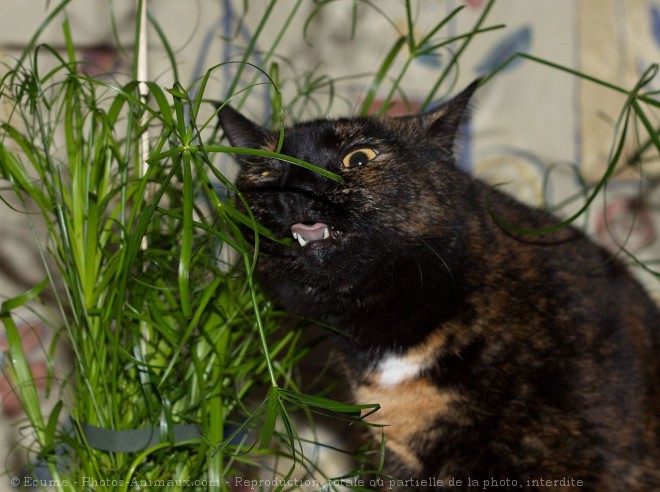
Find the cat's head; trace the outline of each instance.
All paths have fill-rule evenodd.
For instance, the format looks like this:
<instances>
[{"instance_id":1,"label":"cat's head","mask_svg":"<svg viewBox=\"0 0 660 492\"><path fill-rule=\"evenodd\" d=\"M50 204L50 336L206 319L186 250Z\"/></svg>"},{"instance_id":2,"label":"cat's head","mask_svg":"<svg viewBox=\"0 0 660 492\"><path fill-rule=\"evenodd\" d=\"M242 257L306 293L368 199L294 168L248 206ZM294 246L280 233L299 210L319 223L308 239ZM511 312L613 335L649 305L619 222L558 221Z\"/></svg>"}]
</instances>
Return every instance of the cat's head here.
<instances>
[{"instance_id":1,"label":"cat's head","mask_svg":"<svg viewBox=\"0 0 660 492\"><path fill-rule=\"evenodd\" d=\"M464 119L470 98L477 85L476 81L459 95L430 112L398 118L349 118L299 123L285 129L281 153L310 163L339 175L344 183L337 182L305 168L278 160L246 155L237 155L241 168L236 185L258 221L280 238L292 238L286 245L262 239L259 273L262 282L286 307L312 316L316 315L315 302L334 295L340 310L341 299L368 304L368 292L373 289L387 289L393 286L382 285L382 277L392 282L404 281L404 270L426 260L423 251L439 262L447 252L433 249L457 247L455 233L465 207L461 183L466 177L455 168L453 150L460 125ZM233 147L276 150L279 134L259 126L226 105L219 113L220 124Z\"/></svg>"}]
</instances>

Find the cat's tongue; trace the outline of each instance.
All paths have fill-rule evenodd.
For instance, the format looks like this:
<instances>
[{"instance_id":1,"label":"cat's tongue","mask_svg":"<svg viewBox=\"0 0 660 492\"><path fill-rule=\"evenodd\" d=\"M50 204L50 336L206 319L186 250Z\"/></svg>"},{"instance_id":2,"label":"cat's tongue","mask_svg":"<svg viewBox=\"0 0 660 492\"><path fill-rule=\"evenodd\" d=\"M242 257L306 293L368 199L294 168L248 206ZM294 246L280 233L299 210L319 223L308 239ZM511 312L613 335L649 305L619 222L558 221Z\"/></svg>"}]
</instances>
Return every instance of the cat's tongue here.
<instances>
[{"instance_id":1,"label":"cat's tongue","mask_svg":"<svg viewBox=\"0 0 660 492\"><path fill-rule=\"evenodd\" d=\"M323 223L316 223L312 225L297 223L291 226L291 231L294 238L300 242L300 244L304 246L307 242L320 240L328 238L330 234L329 227Z\"/></svg>"}]
</instances>

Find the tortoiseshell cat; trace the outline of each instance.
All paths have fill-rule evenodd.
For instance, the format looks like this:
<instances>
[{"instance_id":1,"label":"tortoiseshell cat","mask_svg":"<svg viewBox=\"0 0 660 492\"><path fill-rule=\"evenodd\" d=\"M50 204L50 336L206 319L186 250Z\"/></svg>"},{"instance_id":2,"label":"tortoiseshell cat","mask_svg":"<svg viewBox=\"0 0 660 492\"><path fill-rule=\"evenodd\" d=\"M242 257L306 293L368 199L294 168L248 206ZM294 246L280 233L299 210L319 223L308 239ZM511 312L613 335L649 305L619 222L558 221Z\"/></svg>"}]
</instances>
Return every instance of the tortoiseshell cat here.
<instances>
[{"instance_id":1,"label":"tortoiseshell cat","mask_svg":"<svg viewBox=\"0 0 660 492\"><path fill-rule=\"evenodd\" d=\"M400 481L381 480L381 488L400 490L479 490L493 488L517 490L660 491L660 313L641 286L608 254L571 227L550 235L518 237L493 219L497 216L518 227L536 230L558 222L550 214L523 205L455 168L452 146L476 84L430 113L400 118L351 118L300 123L286 129L282 153L307 161L341 175L343 184L282 161L244 157L237 185L258 220L279 237L297 239L289 246L263 240L257 276L276 302L291 311L323 321L344 334L336 337L356 402L378 402L382 407L369 421L387 424L385 471ZM255 124L227 106L219 113L220 123L232 146L275 149L278 135Z\"/></svg>"}]
</instances>

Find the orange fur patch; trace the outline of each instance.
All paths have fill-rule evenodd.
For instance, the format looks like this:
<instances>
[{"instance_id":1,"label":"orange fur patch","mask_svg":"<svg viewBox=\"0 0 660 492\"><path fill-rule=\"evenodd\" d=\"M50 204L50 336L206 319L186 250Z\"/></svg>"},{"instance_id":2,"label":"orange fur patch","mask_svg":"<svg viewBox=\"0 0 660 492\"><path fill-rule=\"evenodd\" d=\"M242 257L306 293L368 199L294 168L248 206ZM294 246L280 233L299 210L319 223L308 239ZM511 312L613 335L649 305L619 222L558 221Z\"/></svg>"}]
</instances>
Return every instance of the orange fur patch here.
<instances>
[{"instance_id":1,"label":"orange fur patch","mask_svg":"<svg viewBox=\"0 0 660 492\"><path fill-rule=\"evenodd\" d=\"M425 378L421 377L416 379L403 382L395 386L385 387L375 384L367 384L357 387L354 392L356 401L377 403L381 406L380 410L365 419L368 423L376 423L386 425L384 432L386 436L386 447L398 456L406 465L415 470L422 470L422 465L418 457L409 447L409 443L422 434L427 433L435 420L441 415L447 412L452 403L458 399L454 393L439 391L437 387ZM374 432L381 432L378 428Z\"/></svg>"}]
</instances>

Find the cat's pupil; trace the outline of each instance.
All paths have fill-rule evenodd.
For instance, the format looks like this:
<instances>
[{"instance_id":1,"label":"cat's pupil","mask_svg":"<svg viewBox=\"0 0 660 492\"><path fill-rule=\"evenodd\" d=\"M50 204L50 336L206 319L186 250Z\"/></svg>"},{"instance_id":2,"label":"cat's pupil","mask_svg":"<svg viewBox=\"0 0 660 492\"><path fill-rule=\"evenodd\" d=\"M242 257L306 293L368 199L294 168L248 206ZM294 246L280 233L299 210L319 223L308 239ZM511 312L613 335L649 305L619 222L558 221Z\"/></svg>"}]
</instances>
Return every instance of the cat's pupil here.
<instances>
[{"instance_id":1,"label":"cat's pupil","mask_svg":"<svg viewBox=\"0 0 660 492\"><path fill-rule=\"evenodd\" d=\"M357 151L359 152L356 152L352 155L351 156L349 160L350 167L354 167L361 166L367 163L369 159L366 153L362 151Z\"/></svg>"}]
</instances>

